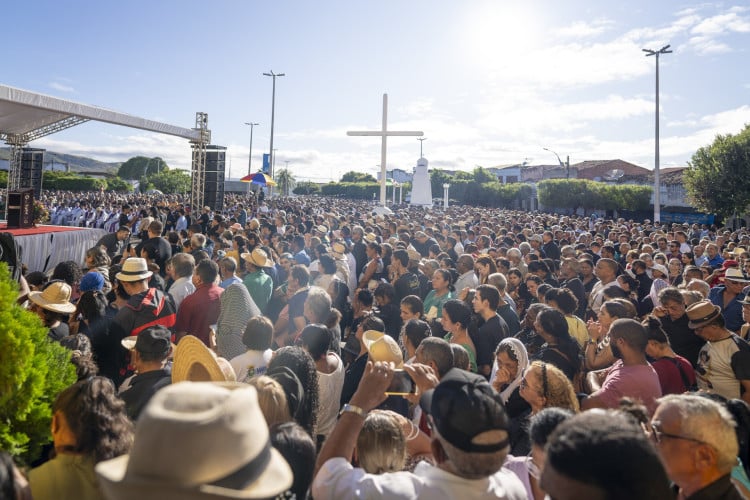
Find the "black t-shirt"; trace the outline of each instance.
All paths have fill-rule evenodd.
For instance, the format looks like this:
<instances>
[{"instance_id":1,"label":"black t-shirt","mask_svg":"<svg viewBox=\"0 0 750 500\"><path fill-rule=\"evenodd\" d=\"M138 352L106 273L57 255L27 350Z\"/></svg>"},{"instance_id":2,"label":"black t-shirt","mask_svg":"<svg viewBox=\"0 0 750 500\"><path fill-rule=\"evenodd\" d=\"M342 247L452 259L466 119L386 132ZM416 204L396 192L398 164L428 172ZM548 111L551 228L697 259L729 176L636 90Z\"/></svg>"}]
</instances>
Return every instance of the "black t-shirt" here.
<instances>
[{"instance_id":1,"label":"black t-shirt","mask_svg":"<svg viewBox=\"0 0 750 500\"><path fill-rule=\"evenodd\" d=\"M688 326L689 320L686 313L674 322L668 315L660 318L662 326L669 339L671 346L675 353L686 358L696 369L700 350L705 344L705 340L696 335L692 329Z\"/></svg>"},{"instance_id":2,"label":"black t-shirt","mask_svg":"<svg viewBox=\"0 0 750 500\"><path fill-rule=\"evenodd\" d=\"M418 276L411 272L407 272L401 276L394 282L395 296L394 302L399 304L403 298L409 295L415 295L420 296L421 292L420 282Z\"/></svg>"},{"instance_id":3,"label":"black t-shirt","mask_svg":"<svg viewBox=\"0 0 750 500\"><path fill-rule=\"evenodd\" d=\"M494 358L494 354L497 347L501 340L509 336L509 329L507 324L497 313L488 320L483 323L477 330L471 337L476 349L476 359L478 368L485 365L493 366Z\"/></svg>"},{"instance_id":4,"label":"black t-shirt","mask_svg":"<svg viewBox=\"0 0 750 500\"><path fill-rule=\"evenodd\" d=\"M126 404L126 411L130 419L136 421L142 410L151 398L158 390L171 384L171 369L161 369L146 372L135 376L131 381L130 387L125 391L120 393L119 396Z\"/></svg>"}]
</instances>

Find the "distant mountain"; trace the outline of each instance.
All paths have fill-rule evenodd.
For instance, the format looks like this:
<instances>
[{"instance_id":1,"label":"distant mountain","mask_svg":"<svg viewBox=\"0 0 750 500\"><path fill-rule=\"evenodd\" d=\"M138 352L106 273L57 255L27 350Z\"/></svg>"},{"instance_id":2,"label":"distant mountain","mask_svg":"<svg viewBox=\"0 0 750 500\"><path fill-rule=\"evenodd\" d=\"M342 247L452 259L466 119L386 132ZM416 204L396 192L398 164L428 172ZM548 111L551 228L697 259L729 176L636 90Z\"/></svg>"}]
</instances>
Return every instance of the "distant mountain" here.
<instances>
[{"instance_id":1,"label":"distant mountain","mask_svg":"<svg viewBox=\"0 0 750 500\"><path fill-rule=\"evenodd\" d=\"M86 157L52 152L54 151L45 151L45 164L52 162L57 163L56 168L60 168L59 164L66 164L70 166L70 171L78 173L108 173L115 174L122 162L117 162L109 163ZM7 165L10 155L10 148L0 148L0 165Z\"/></svg>"}]
</instances>

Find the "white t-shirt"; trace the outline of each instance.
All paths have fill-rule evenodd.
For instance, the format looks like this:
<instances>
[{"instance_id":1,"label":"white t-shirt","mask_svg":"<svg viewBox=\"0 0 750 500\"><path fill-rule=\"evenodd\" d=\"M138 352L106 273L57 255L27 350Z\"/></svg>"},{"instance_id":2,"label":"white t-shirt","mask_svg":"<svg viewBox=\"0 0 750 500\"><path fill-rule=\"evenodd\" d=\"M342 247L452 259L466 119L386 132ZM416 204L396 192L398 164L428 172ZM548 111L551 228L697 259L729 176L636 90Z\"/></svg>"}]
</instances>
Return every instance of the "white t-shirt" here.
<instances>
[{"instance_id":1,"label":"white t-shirt","mask_svg":"<svg viewBox=\"0 0 750 500\"><path fill-rule=\"evenodd\" d=\"M267 348L265 351L249 350L245 353L231 359L230 363L236 375L238 382L247 383L250 378L265 374L267 366L271 359L273 351Z\"/></svg>"},{"instance_id":2,"label":"white t-shirt","mask_svg":"<svg viewBox=\"0 0 750 500\"><path fill-rule=\"evenodd\" d=\"M731 337L719 341L708 342L701 348L698 358L698 368L696 372L697 384L699 389L719 394L729 399L741 398L741 388L740 379L750 379L750 373L746 374L743 372L750 372L747 361L750 355L747 351L740 352L739 348ZM733 365L732 361L734 356L738 356ZM735 371L735 367L741 370Z\"/></svg>"},{"instance_id":3,"label":"white t-shirt","mask_svg":"<svg viewBox=\"0 0 750 500\"><path fill-rule=\"evenodd\" d=\"M396 472L377 475L366 473L363 469L355 468L344 458L338 457L326 461L315 478L311 491L316 500L332 499L337 500L353 498L364 499L415 499L420 498L432 500L475 499L493 499L526 500L527 496L523 485L514 473L504 468L487 478L471 480L457 476L424 462L417 465L413 472Z\"/></svg>"},{"instance_id":4,"label":"white t-shirt","mask_svg":"<svg viewBox=\"0 0 750 500\"><path fill-rule=\"evenodd\" d=\"M339 410L339 403L343 386L345 373L342 360L332 351L327 354L336 358L337 362L337 367L334 372L327 374L318 371L318 388L320 405L318 414L317 427L317 434L327 436L330 434L336 424Z\"/></svg>"},{"instance_id":5,"label":"white t-shirt","mask_svg":"<svg viewBox=\"0 0 750 500\"><path fill-rule=\"evenodd\" d=\"M178 311L182 301L189 295L195 292L195 287L192 281L191 277L183 277L176 280L169 289L168 293L173 298L175 305L175 310Z\"/></svg>"}]
</instances>

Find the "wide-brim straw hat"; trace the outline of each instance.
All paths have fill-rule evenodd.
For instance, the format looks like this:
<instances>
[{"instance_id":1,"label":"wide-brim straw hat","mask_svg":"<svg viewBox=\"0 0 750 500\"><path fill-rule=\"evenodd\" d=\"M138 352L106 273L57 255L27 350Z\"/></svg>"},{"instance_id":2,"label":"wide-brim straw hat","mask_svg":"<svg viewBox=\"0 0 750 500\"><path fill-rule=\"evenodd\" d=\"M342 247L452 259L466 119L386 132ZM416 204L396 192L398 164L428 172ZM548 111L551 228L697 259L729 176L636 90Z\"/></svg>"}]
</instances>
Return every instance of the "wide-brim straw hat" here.
<instances>
[{"instance_id":1,"label":"wide-brim straw hat","mask_svg":"<svg viewBox=\"0 0 750 500\"><path fill-rule=\"evenodd\" d=\"M45 309L62 314L72 314L76 309L76 305L70 302L71 295L72 291L70 286L64 282L53 282L40 292L30 292L28 297L31 302Z\"/></svg>"},{"instance_id":2,"label":"wide-brim straw hat","mask_svg":"<svg viewBox=\"0 0 750 500\"><path fill-rule=\"evenodd\" d=\"M96 469L99 485L109 500L200 500L273 498L287 491L293 483L293 473L283 457L270 443L268 429L259 405L256 389L246 384L232 383L199 383L184 382L165 387L156 393L141 414L136 425L134 442L129 454L98 463Z\"/></svg>"},{"instance_id":3,"label":"wide-brim straw hat","mask_svg":"<svg viewBox=\"0 0 750 500\"><path fill-rule=\"evenodd\" d=\"M188 334L180 340L174 352L174 361L172 369L172 382L176 383L184 381L201 382L224 382L233 380L234 371L230 374L226 372L226 367L222 367L220 359L198 338Z\"/></svg>"},{"instance_id":4,"label":"wide-brim straw hat","mask_svg":"<svg viewBox=\"0 0 750 500\"><path fill-rule=\"evenodd\" d=\"M252 252L246 253L242 253L241 256L244 260L258 267L267 268L273 267L274 263L268 256L265 251L259 248L255 248Z\"/></svg>"}]
</instances>

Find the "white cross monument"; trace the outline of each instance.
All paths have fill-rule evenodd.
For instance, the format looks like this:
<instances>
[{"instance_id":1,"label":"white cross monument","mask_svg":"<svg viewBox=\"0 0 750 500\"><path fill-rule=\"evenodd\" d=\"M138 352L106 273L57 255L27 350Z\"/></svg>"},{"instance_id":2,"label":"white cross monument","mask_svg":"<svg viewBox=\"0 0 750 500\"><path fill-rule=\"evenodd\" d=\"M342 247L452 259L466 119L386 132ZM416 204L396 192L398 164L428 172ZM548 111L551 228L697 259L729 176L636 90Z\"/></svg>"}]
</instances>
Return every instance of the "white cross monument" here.
<instances>
[{"instance_id":1,"label":"white cross monument","mask_svg":"<svg viewBox=\"0 0 750 500\"><path fill-rule=\"evenodd\" d=\"M387 129L387 107L388 99L387 94L383 94L382 130L378 131L347 131L348 136L381 136L381 155L380 202L381 206L386 206L386 140L388 136L422 136L425 134L421 131L391 131Z\"/></svg>"}]
</instances>

